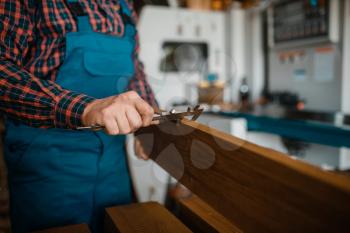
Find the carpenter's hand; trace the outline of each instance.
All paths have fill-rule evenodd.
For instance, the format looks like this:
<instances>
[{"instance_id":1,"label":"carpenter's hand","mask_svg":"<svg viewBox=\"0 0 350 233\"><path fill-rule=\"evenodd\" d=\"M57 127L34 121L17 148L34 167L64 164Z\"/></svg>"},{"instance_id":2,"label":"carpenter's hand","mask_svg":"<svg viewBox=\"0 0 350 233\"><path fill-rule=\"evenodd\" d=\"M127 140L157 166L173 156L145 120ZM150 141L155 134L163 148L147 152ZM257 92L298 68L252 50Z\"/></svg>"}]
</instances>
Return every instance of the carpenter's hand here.
<instances>
[{"instance_id":1,"label":"carpenter's hand","mask_svg":"<svg viewBox=\"0 0 350 233\"><path fill-rule=\"evenodd\" d=\"M127 134L131 133L135 131L141 127L145 127L151 124L154 113L153 108L140 97L135 91L130 91L119 95L96 100L87 105L85 109L82 118L83 126L97 125L97 124L105 127L106 132L111 135L123 134Z\"/></svg>"},{"instance_id":2,"label":"carpenter's hand","mask_svg":"<svg viewBox=\"0 0 350 233\"><path fill-rule=\"evenodd\" d=\"M138 137L135 137L134 142L134 150L137 157L144 160L148 160L149 159L149 155L145 152L144 146L143 148L142 144L139 139L136 138Z\"/></svg>"}]
</instances>

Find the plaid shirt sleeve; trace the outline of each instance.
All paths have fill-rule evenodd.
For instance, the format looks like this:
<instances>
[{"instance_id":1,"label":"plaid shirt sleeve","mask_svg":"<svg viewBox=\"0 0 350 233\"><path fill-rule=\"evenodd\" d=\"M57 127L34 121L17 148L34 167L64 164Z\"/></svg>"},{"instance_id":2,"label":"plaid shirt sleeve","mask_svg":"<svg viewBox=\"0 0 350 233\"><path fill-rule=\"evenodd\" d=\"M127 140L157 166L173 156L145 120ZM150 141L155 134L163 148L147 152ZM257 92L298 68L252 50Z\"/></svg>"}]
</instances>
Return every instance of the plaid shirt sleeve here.
<instances>
[{"instance_id":1,"label":"plaid shirt sleeve","mask_svg":"<svg viewBox=\"0 0 350 233\"><path fill-rule=\"evenodd\" d=\"M144 72L144 67L142 62L140 61L139 56L139 37L137 32L135 36L136 46L135 44L134 58L135 76L130 82L129 86L129 90L133 90L137 92L140 96L152 106L156 109L158 108L158 102L156 101L154 93L147 80L146 76ZM133 14L133 18L136 23L138 19L138 18L132 6L133 6L133 2L132 0L128 0L129 5L132 10Z\"/></svg>"},{"instance_id":2,"label":"plaid shirt sleeve","mask_svg":"<svg viewBox=\"0 0 350 233\"><path fill-rule=\"evenodd\" d=\"M31 42L35 39L33 33L33 26L31 22L31 17L30 6L25 5L32 1L1 1L0 4L0 110L6 113L8 117L34 127L38 127L47 128L51 127L68 128L73 128L81 125L81 116L86 105L95 99L63 89L52 81L40 79L34 76L23 67L23 62L29 51Z\"/></svg>"}]
</instances>

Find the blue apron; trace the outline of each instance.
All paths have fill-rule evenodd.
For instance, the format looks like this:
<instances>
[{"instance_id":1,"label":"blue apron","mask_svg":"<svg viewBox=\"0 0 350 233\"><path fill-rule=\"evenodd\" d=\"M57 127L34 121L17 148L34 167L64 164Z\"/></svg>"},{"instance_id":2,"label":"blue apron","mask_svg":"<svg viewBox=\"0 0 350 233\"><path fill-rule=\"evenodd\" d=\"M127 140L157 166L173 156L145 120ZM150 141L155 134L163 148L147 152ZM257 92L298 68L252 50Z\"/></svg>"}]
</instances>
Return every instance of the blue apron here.
<instances>
[{"instance_id":1,"label":"blue apron","mask_svg":"<svg viewBox=\"0 0 350 233\"><path fill-rule=\"evenodd\" d=\"M20 233L57 226L80 223L89 223L93 232L100 232L103 220L105 207L132 202L131 191L131 183L126 161L125 146L125 136L109 136L102 132L94 132L59 129L44 129L34 128L12 121L8 119L5 140L5 157L8 167L9 182L11 198L11 216L14 233ZM116 95L126 91L128 83L134 74L133 55L135 44L134 36L136 32L134 25L128 23L125 27L125 32L122 37L107 35L93 31L87 16L77 16L78 31L66 34L66 58L59 71L56 82L64 88L98 98ZM130 12L125 2L120 0L124 15L130 16Z\"/></svg>"}]
</instances>

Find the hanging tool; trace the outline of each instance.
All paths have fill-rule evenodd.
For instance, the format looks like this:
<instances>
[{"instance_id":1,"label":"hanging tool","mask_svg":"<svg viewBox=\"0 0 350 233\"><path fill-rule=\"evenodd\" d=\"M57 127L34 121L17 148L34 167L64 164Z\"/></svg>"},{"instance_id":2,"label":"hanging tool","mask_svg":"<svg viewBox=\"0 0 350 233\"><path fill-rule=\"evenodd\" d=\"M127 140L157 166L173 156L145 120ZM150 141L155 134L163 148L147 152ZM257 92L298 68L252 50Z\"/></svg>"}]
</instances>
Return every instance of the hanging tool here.
<instances>
[{"instance_id":1,"label":"hanging tool","mask_svg":"<svg viewBox=\"0 0 350 233\"><path fill-rule=\"evenodd\" d=\"M185 118L185 117L192 116L191 120L193 121L197 120L200 115L202 114L203 110L200 106L199 104L192 109L188 106L187 111L183 112L176 112L176 110L175 109L171 109L168 113L165 111L161 111L156 113L152 120L153 121L158 121L161 123L169 121L177 122ZM93 131L105 129L104 128L104 126L98 125L90 125L92 126L88 126L78 127L75 129L79 130L95 130Z\"/></svg>"}]
</instances>

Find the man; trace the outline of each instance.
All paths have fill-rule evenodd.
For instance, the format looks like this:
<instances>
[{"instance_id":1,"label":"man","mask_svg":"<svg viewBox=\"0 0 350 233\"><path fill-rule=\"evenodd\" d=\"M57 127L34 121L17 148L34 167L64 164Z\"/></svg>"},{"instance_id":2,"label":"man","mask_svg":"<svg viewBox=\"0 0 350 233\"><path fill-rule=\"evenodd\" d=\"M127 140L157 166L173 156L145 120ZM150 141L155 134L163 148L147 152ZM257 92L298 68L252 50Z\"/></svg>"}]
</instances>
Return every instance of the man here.
<instances>
[{"instance_id":1,"label":"man","mask_svg":"<svg viewBox=\"0 0 350 233\"><path fill-rule=\"evenodd\" d=\"M135 17L130 0L0 0L0 108L6 114L5 158L8 166L11 206L11 216L13 232L26 232L56 226L78 223L89 223L95 233L100 231L103 218L103 209L107 206L122 204L131 202L131 185L125 157L125 135L152 123L153 109L156 105L154 96L145 78L141 64L138 59L138 42L135 27ZM75 129L80 126L98 125L105 126L105 132L81 131Z\"/></svg>"}]
</instances>

